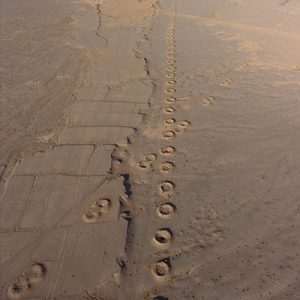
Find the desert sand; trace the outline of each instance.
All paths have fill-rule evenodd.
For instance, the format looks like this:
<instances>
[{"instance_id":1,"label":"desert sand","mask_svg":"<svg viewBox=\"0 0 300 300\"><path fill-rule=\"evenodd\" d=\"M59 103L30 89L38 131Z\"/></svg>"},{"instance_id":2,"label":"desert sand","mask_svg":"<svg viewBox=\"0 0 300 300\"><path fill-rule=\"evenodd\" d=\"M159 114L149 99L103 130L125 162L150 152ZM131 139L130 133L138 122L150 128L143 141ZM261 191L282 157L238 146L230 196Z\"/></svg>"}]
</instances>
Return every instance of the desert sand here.
<instances>
[{"instance_id":1,"label":"desert sand","mask_svg":"<svg viewBox=\"0 0 300 300\"><path fill-rule=\"evenodd\" d=\"M0 140L0 228L1 256L0 275L0 299L61 300L71 299L128 300L154 299L159 300L200 299L209 300L300 300L300 202L300 2L293 0L157 0L83 0L35 1L0 0L1 79Z\"/></svg>"}]
</instances>

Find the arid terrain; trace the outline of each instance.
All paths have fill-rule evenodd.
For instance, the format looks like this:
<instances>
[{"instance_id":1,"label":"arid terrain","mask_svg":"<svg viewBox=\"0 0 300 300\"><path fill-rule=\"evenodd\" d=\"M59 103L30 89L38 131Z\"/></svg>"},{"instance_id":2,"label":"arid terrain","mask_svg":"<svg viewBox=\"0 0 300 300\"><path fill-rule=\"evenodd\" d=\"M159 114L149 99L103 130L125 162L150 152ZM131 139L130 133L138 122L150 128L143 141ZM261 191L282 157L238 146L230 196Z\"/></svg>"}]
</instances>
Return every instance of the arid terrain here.
<instances>
[{"instance_id":1,"label":"arid terrain","mask_svg":"<svg viewBox=\"0 0 300 300\"><path fill-rule=\"evenodd\" d=\"M0 86L0 242L1 246L0 283L0 299L71 300L183 300L300 300L300 53L300 2L296 0L77 0L0 0Z\"/></svg>"}]
</instances>

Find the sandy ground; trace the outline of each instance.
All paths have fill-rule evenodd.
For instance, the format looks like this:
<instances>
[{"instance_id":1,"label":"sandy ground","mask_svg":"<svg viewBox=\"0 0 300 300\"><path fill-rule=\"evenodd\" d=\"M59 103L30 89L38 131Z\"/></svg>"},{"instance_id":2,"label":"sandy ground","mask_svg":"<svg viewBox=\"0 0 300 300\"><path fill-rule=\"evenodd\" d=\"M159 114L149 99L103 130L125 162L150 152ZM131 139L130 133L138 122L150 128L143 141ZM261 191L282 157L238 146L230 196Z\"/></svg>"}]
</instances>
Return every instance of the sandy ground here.
<instances>
[{"instance_id":1,"label":"sandy ground","mask_svg":"<svg viewBox=\"0 0 300 300\"><path fill-rule=\"evenodd\" d=\"M298 1L270 0L234 0L224 1L170 0L80 1L22 1L1 1L1 148L1 211L0 226L1 248L1 299L122 299L135 300L146 299L263 300L300 299L300 259L299 255L300 227L299 207L300 177L300 57L300 5Z\"/></svg>"}]
</instances>

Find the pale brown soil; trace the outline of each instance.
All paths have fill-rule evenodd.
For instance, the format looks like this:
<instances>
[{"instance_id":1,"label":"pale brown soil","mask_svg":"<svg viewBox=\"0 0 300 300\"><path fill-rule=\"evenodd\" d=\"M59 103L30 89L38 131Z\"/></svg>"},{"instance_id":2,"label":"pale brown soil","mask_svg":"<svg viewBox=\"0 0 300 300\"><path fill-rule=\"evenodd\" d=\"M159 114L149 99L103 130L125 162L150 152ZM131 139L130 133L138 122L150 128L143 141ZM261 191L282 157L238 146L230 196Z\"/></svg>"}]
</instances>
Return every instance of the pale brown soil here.
<instances>
[{"instance_id":1,"label":"pale brown soil","mask_svg":"<svg viewBox=\"0 0 300 300\"><path fill-rule=\"evenodd\" d=\"M300 262L299 252L300 222L299 212L300 174L300 84L300 6L297 1L259 0L201 1L191 0L133 1L43 1L12 1L1 1L1 173L0 231L1 245L1 299L128 299L267 300L300 300L299 278Z\"/></svg>"}]
</instances>

